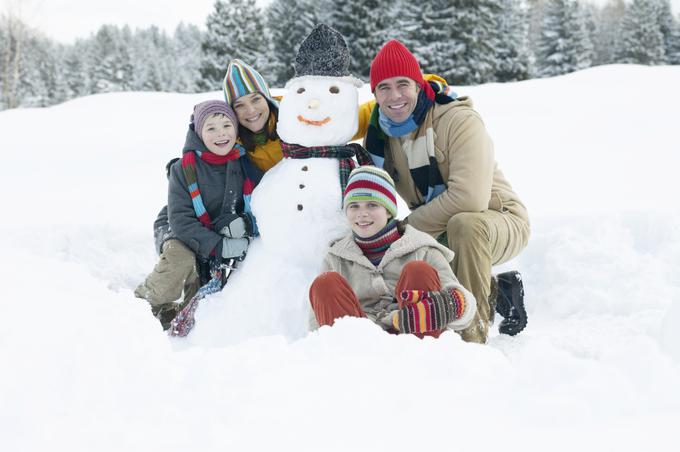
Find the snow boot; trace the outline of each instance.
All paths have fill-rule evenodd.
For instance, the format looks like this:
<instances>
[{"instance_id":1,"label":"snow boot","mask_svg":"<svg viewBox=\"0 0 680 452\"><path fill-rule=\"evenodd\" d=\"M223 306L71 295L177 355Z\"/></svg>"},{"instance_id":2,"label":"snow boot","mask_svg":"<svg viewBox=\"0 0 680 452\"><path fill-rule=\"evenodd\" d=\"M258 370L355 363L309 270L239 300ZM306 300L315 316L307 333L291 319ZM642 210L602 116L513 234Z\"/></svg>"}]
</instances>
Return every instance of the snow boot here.
<instances>
[{"instance_id":1,"label":"snow boot","mask_svg":"<svg viewBox=\"0 0 680 452\"><path fill-rule=\"evenodd\" d=\"M499 326L499 333L506 334L512 336L516 335L522 331L527 325L527 315L524 304L524 292L521 274L516 271L509 271L496 276L498 283L498 295L496 301L496 310L500 315L504 317Z\"/></svg>"},{"instance_id":2,"label":"snow boot","mask_svg":"<svg viewBox=\"0 0 680 452\"><path fill-rule=\"evenodd\" d=\"M489 308L489 325L493 324L495 320L495 315L497 311L498 286L498 280L496 275L491 275L490 286L490 293L488 298Z\"/></svg>"},{"instance_id":3,"label":"snow boot","mask_svg":"<svg viewBox=\"0 0 680 452\"><path fill-rule=\"evenodd\" d=\"M161 324L164 332L170 328L172 320L176 317L180 310L180 305L176 303L167 303L160 305L151 307L152 313L154 317L158 319Z\"/></svg>"}]
</instances>

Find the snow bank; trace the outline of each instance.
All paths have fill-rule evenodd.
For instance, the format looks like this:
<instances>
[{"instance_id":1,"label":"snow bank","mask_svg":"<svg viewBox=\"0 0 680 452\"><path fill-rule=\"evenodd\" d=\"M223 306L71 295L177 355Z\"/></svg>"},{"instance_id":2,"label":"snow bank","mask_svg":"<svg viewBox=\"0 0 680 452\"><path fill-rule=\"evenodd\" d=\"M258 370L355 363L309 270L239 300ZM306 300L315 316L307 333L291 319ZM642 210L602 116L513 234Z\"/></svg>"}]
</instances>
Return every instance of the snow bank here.
<instances>
[{"instance_id":1,"label":"snow bank","mask_svg":"<svg viewBox=\"0 0 680 452\"><path fill-rule=\"evenodd\" d=\"M675 450L675 429L680 411L680 334L680 226L677 137L680 67L604 66L557 78L509 84L456 88L459 94L471 94L494 139L498 162L530 210L533 234L527 251L503 268L519 268L526 284L529 327L515 338L494 334L487 346L464 343L453 333L436 340L386 335L370 322L350 318L303 336L284 318L273 316L271 306L286 301L286 295L234 300L215 295L201 309L205 317L221 303L234 304L233 314L220 331L195 332L224 338L212 346L169 340L132 290L155 263L151 225L158 209L165 203L165 162L180 151L192 105L221 95L217 92L198 95L131 93L91 96L46 109L0 111L0 137L8 194L0 228L3 326L0 330L0 449L9 451L228 450L401 450L437 447L519 450ZM245 262L238 284L253 284L277 271L262 262Z\"/></svg>"}]
</instances>

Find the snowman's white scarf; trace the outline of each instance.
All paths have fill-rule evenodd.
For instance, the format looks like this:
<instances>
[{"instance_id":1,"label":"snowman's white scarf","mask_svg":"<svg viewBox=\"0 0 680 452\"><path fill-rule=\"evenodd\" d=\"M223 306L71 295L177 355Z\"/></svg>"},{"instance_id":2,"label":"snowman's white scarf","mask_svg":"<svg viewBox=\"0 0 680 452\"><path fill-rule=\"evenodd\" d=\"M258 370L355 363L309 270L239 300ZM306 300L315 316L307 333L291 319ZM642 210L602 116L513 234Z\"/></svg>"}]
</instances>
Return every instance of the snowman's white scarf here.
<instances>
[{"instance_id":1,"label":"snowman's white scarf","mask_svg":"<svg viewBox=\"0 0 680 452\"><path fill-rule=\"evenodd\" d=\"M339 173L340 177L341 193L344 193L350 173L357 166L352 157L356 157L359 166L370 165L374 164L368 152L360 145L356 143L352 143L342 146L324 146L306 147L296 144L292 144L281 141L282 152L284 158L302 159L313 158L335 158L339 160Z\"/></svg>"}]
</instances>

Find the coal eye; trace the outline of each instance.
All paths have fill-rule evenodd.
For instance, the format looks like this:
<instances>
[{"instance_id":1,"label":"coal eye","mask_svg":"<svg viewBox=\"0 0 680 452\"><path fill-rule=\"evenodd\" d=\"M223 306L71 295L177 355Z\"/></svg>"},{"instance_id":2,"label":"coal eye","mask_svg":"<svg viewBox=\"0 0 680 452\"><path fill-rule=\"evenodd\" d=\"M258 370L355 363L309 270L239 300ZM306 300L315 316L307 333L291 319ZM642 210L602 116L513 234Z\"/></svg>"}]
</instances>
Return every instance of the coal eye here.
<instances>
[{"instance_id":1,"label":"coal eye","mask_svg":"<svg viewBox=\"0 0 680 452\"><path fill-rule=\"evenodd\" d=\"M297 93L300 94L304 93L305 91L306 90L302 87L300 87L299 89L298 87Z\"/></svg>"},{"instance_id":2,"label":"coal eye","mask_svg":"<svg viewBox=\"0 0 680 452\"><path fill-rule=\"evenodd\" d=\"M334 94L340 93L339 92L339 88L336 86L331 86L329 89L330 92Z\"/></svg>"}]
</instances>

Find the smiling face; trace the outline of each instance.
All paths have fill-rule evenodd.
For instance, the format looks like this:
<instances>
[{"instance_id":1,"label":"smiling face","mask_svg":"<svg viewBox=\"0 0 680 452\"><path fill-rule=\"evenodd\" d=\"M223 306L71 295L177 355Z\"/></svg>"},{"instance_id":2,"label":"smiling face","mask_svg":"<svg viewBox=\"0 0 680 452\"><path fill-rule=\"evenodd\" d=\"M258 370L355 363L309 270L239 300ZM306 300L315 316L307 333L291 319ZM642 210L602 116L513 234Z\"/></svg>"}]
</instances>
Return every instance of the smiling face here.
<instances>
[{"instance_id":1,"label":"smiling face","mask_svg":"<svg viewBox=\"0 0 680 452\"><path fill-rule=\"evenodd\" d=\"M414 110L417 102L420 86L413 80L407 77L392 77L382 81L376 86L374 94L381 111L390 119L395 122L400 123L406 120Z\"/></svg>"},{"instance_id":2,"label":"smiling face","mask_svg":"<svg viewBox=\"0 0 680 452\"><path fill-rule=\"evenodd\" d=\"M358 127L358 91L355 85L341 78L320 76L304 76L289 81L286 94L280 104L277 132L280 138L287 143L293 143L308 147L312 146L343 145L352 139Z\"/></svg>"},{"instance_id":3,"label":"smiling face","mask_svg":"<svg viewBox=\"0 0 680 452\"><path fill-rule=\"evenodd\" d=\"M232 106L237 116L239 123L252 132L257 133L264 129L266 123L269 117L270 112L268 103L265 97L259 93L252 93L240 97L234 101Z\"/></svg>"},{"instance_id":4,"label":"smiling face","mask_svg":"<svg viewBox=\"0 0 680 452\"><path fill-rule=\"evenodd\" d=\"M215 114L205 120L200 133L200 136L209 151L217 155L223 156L228 154L234 146L237 133L233 124L227 116L220 114Z\"/></svg>"},{"instance_id":5,"label":"smiling face","mask_svg":"<svg viewBox=\"0 0 680 452\"><path fill-rule=\"evenodd\" d=\"M380 203L373 201L355 201L349 203L346 207L345 211L347 219L354 233L363 238L368 238L376 234L386 226L391 217L386 208Z\"/></svg>"}]
</instances>

